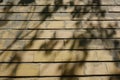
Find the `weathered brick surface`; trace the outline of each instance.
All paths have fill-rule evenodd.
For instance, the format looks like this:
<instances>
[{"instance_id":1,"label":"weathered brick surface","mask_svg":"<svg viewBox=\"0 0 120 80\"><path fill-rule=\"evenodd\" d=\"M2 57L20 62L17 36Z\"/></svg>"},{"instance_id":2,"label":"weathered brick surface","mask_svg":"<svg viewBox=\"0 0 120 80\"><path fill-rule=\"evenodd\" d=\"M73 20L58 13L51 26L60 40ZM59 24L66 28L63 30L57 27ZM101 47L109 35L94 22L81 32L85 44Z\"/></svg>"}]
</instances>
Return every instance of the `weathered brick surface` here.
<instances>
[{"instance_id":1,"label":"weathered brick surface","mask_svg":"<svg viewBox=\"0 0 120 80\"><path fill-rule=\"evenodd\" d=\"M2 21L0 24L0 29L5 28L9 29L7 30L0 30L0 38L21 38L21 37L33 39L34 37L37 38L68 38L79 37L83 38L87 37L90 38L90 33L85 30L81 29L79 30L76 28L90 28L94 27L97 28L101 26L103 27L101 28L108 28L108 25L112 26L115 28L119 28L119 27L120 22L118 20L116 25L116 21L79 21L78 26L76 26L76 21L72 21L72 17L70 13L53 13L52 16L44 20L55 20L53 21L11 21L5 22L7 21ZM113 70L119 71L119 67L117 69L114 63L95 62L97 63L84 63L86 64L80 63L36 63L30 64L26 63L18 64L9 64L9 66L6 62L5 64L1 63L0 66L0 76L52 76L67 75L76 74L74 75L104 74L109 74L114 73ZM38 62L65 61L76 61L85 60L89 61L96 60L96 61L113 60L113 52L105 50L100 50L88 51L88 54L84 51L64 51L60 50L62 51L6 51L1 54L0 55L0 62L6 61L7 62L11 61L16 62ZM99 49L110 48L114 48L113 44L108 42L112 42L112 40L104 43L103 42L99 40L94 40L90 42L92 43L87 44L87 42L76 40L50 40L46 39L42 40L17 40L17 42L14 41L9 39L5 40L0 39L0 49L6 49L8 45L13 44L7 49L25 49L23 48L30 49L82 49L86 48L86 43L88 49ZM120 11L119 7L120 1L118 0L100 0L102 1L102 5L117 5L115 6L103 6L101 7L107 11L105 18L103 18L103 20L110 19L120 19L120 13L108 13L111 11ZM17 13L9 14L7 13L8 18L6 19L19 20L25 20L23 19L32 20L38 20L42 19L43 15L37 16L40 14L34 13L29 13L31 14L25 13ZM9 10L15 12L41 12L44 7L46 6L16 6ZM72 78L66 78L62 79L58 78L52 78L46 77L48 78L27 78L29 79L23 78L16 78L13 80L73 80ZM108 77L81 77L77 79L75 77L74 80L105 80L109 80ZM54 5L54 0L36 0L36 5ZM88 14L81 17L73 18L76 19L86 19L90 18L91 20L95 20L99 17L94 15L95 16L90 17L89 15L93 13L88 13ZM86 3L91 0L74 0L75 4L78 5L82 5L86 4ZM103 33L102 35L106 38L106 34L103 30L103 32L95 32L97 31L93 29L91 33L99 37L100 34ZM27 30L28 28L49 29L57 29L61 28L65 30L39 30L36 34L36 30ZM64 8L60 8L57 12L69 12L73 11L74 8L70 7L65 10ZM116 38L120 37L119 33L119 29L115 31L117 33L112 37ZM25 28L26 30L14 30L9 28ZM69 5L69 0L64 0L64 5ZM0 19L3 18L4 14L5 13L0 13ZM0 5L5 4L9 0L5 0L3 4L2 2ZM70 30L66 30L68 28L75 28L77 29ZM14 4L17 4L19 0L15 0ZM4 78L0 78L0 80L5 80ZM2 8L0 8L0 12L2 12ZM108 33L112 32L111 31L110 29ZM108 46L106 46L102 45L104 44ZM52 11L52 6L51 9ZM59 20L61 21L56 21Z\"/></svg>"}]
</instances>

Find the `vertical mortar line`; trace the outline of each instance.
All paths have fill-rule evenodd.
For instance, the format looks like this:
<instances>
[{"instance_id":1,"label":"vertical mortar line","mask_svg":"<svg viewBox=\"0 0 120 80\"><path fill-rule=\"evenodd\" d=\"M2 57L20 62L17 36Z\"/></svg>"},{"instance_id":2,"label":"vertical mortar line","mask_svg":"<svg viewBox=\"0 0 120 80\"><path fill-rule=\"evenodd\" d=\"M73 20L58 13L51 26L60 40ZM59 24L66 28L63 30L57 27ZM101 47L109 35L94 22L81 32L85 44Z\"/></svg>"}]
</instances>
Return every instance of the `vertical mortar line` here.
<instances>
[{"instance_id":1,"label":"vertical mortar line","mask_svg":"<svg viewBox=\"0 0 120 80\"><path fill-rule=\"evenodd\" d=\"M80 30L85 31L83 30L82 29L84 28L86 27L82 25L86 22L84 21L79 21L81 22L80 27L81 28ZM86 72L87 68L87 64L84 64L84 74L87 75L87 70ZM89 54L88 53L88 55L89 55Z\"/></svg>"},{"instance_id":2,"label":"vertical mortar line","mask_svg":"<svg viewBox=\"0 0 120 80\"><path fill-rule=\"evenodd\" d=\"M65 31L66 28L66 24L67 24L65 20L64 22L64 26L63 27ZM67 40L63 39L64 45L64 49L65 47L66 41Z\"/></svg>"},{"instance_id":3,"label":"vertical mortar line","mask_svg":"<svg viewBox=\"0 0 120 80\"><path fill-rule=\"evenodd\" d=\"M109 6L108 6L104 9L106 9L106 13L104 14L109 14ZM107 68L107 63L105 63L105 67L108 74L109 73L108 66ZM106 47L108 44L107 44L102 41L102 43L104 47L105 49Z\"/></svg>"},{"instance_id":4,"label":"vertical mortar line","mask_svg":"<svg viewBox=\"0 0 120 80\"><path fill-rule=\"evenodd\" d=\"M63 26L65 30L66 26L66 21L64 21L64 26Z\"/></svg>"},{"instance_id":5,"label":"vertical mortar line","mask_svg":"<svg viewBox=\"0 0 120 80\"><path fill-rule=\"evenodd\" d=\"M114 2L116 5L117 6L120 4L116 2L118 1L114 0ZM119 21L116 21L116 23L119 23ZM117 16L116 15L116 17L117 17ZM119 25L118 26L119 28Z\"/></svg>"},{"instance_id":6,"label":"vertical mortar line","mask_svg":"<svg viewBox=\"0 0 120 80\"><path fill-rule=\"evenodd\" d=\"M109 70L106 62L105 64L107 72L108 74L109 72ZM115 6L116 3L116 7L118 5L116 1L117 0L113 0ZM108 5L107 10L107 12L105 13L109 13L109 9L110 9ZM114 51L112 51L114 50L110 51L110 54L113 55ZM119 22L117 21L116 21L117 23ZM112 17L112 16L111 15L111 17ZM115 19L115 18L114 17L114 19ZM110 42L111 42L111 41L110 40Z\"/></svg>"},{"instance_id":7,"label":"vertical mortar line","mask_svg":"<svg viewBox=\"0 0 120 80\"><path fill-rule=\"evenodd\" d=\"M114 1L117 7L119 4L115 1L117 0L114 0ZM120 21L116 21L118 24L119 22ZM118 25L119 28L119 23Z\"/></svg>"},{"instance_id":8,"label":"vertical mortar line","mask_svg":"<svg viewBox=\"0 0 120 80\"><path fill-rule=\"evenodd\" d=\"M105 67L108 74L109 73L108 66L107 68L107 63L105 63ZM103 48L107 48L105 46L107 46L106 42L104 45L104 42L102 42L104 46L105 47Z\"/></svg>"},{"instance_id":9,"label":"vertical mortar line","mask_svg":"<svg viewBox=\"0 0 120 80\"><path fill-rule=\"evenodd\" d=\"M57 34L56 33L57 31L56 30L52 30L54 33L55 31L54 37L57 38ZM55 52L51 53L55 56L54 60L54 62L57 55L56 52L54 53ZM58 42L59 42L59 41L58 40Z\"/></svg>"},{"instance_id":10,"label":"vertical mortar line","mask_svg":"<svg viewBox=\"0 0 120 80\"><path fill-rule=\"evenodd\" d=\"M81 30L84 28L83 23L86 21L81 21L79 22L80 24L78 28L79 28L81 29L77 31L83 31L85 30ZM84 68L83 73L85 75L87 75L87 71L86 73L87 68L87 64L84 64L83 67L84 67L83 70ZM79 33L78 32L78 34L79 34Z\"/></svg>"},{"instance_id":11,"label":"vertical mortar line","mask_svg":"<svg viewBox=\"0 0 120 80\"><path fill-rule=\"evenodd\" d=\"M95 50L95 56L96 56L97 61L99 61L98 54L97 51ZM104 80L101 77L100 80ZM97 65L99 65L99 63L97 63ZM97 45L97 43L94 44ZM97 46L95 47L97 49ZM102 64L101 62L100 64ZM96 63L95 64L96 64ZM94 65L95 66L95 65Z\"/></svg>"},{"instance_id":12,"label":"vertical mortar line","mask_svg":"<svg viewBox=\"0 0 120 80\"><path fill-rule=\"evenodd\" d=\"M47 39L43 39L45 40L45 44L44 49L48 48L47 47ZM49 23L49 21L48 21L44 24L46 24L45 27L47 30ZM44 29L43 32L44 34ZM46 49L45 52L46 54Z\"/></svg>"},{"instance_id":13,"label":"vertical mortar line","mask_svg":"<svg viewBox=\"0 0 120 80\"><path fill-rule=\"evenodd\" d=\"M105 67L108 74L109 73L107 65L107 63L105 63ZM107 48L104 46L107 46L106 42L105 45L103 41L102 41L104 48Z\"/></svg>"},{"instance_id":14,"label":"vertical mortar line","mask_svg":"<svg viewBox=\"0 0 120 80\"><path fill-rule=\"evenodd\" d=\"M84 64L83 68L84 66L84 73L83 71L84 75L87 75L87 71L86 73L87 68L87 64Z\"/></svg>"},{"instance_id":15,"label":"vertical mortar line","mask_svg":"<svg viewBox=\"0 0 120 80\"><path fill-rule=\"evenodd\" d=\"M35 55L38 54L38 51L36 51L34 52L33 50L33 62L35 62ZM33 8L29 11L32 12L36 11L36 6L30 7ZM34 16L34 12L33 14L30 15L32 16L29 16L29 20L30 19ZM35 33L37 32L37 38L38 36L39 31L37 29ZM39 68L37 76L38 75L39 77L40 73L40 70ZM40 68L40 62L38 66L38 64L36 64L38 68L39 65ZM36 5L34 2L33 5ZM33 25L32 24L32 26L33 26Z\"/></svg>"},{"instance_id":16,"label":"vertical mortar line","mask_svg":"<svg viewBox=\"0 0 120 80\"><path fill-rule=\"evenodd\" d=\"M102 45L105 49L104 43L102 39L100 39L102 44L99 44L100 48ZM97 52L96 50L96 57L98 61L99 59ZM98 25L102 24L100 23L102 22L98 21ZM101 62L99 63L102 64L103 67L105 65ZM100 30L99 29L96 30L98 31L101 33L103 32L99 31ZM101 26L97 26L100 28L101 28ZM104 80L102 78L99 79ZM101 3L101 5L102 5L102 4ZM96 42L96 44L97 44L97 43ZM96 47L97 49L97 46ZM100 53L99 52L99 54L100 54Z\"/></svg>"}]
</instances>

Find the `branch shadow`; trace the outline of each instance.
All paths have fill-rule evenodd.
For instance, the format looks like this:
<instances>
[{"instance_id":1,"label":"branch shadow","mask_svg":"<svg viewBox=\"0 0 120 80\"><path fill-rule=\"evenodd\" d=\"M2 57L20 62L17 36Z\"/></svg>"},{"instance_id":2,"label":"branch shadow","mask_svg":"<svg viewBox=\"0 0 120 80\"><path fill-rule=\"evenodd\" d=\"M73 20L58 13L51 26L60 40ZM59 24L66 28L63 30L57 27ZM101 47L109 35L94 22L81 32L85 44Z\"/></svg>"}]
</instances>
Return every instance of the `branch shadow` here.
<instances>
[{"instance_id":1,"label":"branch shadow","mask_svg":"<svg viewBox=\"0 0 120 80\"><path fill-rule=\"evenodd\" d=\"M55 14L59 9L63 8L66 10L70 8L73 8L73 11L70 13L72 17L71 20L75 19L86 19L86 22L94 17L97 17L97 19L104 19L106 15L105 16L106 10L102 9L101 4L102 6L101 0L88 0L88 2L83 6L75 6L75 2L74 0L70 0L69 3L69 5L65 5L64 7L64 1L62 0L55 0L54 2L55 6L51 9L49 4L44 7L40 13L38 13L38 16L42 21L37 25L34 27L36 28L45 22L47 19L52 17L54 12ZM72 49L88 49L88 45L94 40L90 39L86 39L89 38L113 38L115 34L116 36L116 29L115 31L114 27L119 25L114 25L108 24L107 26L108 28L112 28L114 29L109 30L103 28L100 22L98 20L98 25L93 25L95 24L91 22L88 26L92 29L85 29L85 33L81 34L72 34L73 38L83 38L85 39L74 40L69 48L70 49L69 52L72 52ZM75 75L78 68L82 67L85 63L86 62L82 62L73 64L70 68L70 63L61 64L58 69L63 71L61 74L62 77L59 78L59 80L78 80L80 79L75 77L71 78L64 78L64 75ZM47 48L48 49L54 49L58 43L58 41L51 40L54 38L56 38L56 32L54 32L54 34L48 42L42 43L39 47L39 49ZM104 46L107 48L112 47L108 44L112 44L114 48L118 48L120 43L119 41L115 40L109 40L101 39L101 42L102 40ZM30 41L26 44L24 45L22 49L29 49L33 46L34 42L34 39L39 35L41 35L44 33L42 32L39 34L38 34L38 30L36 30L34 35L32 36ZM29 35L32 31L29 32L24 35L22 35L24 31L20 31L16 37L16 39L12 41L10 45L7 46L5 50L7 50L11 48L18 40L17 38L24 38ZM14 54L10 61L10 62L14 62L15 61L20 62L22 61L20 55L17 55L17 51L14 51L13 54ZM35 0L20 0L18 3L18 5L28 5L32 3L35 3ZM84 55L82 59L81 59L77 57L76 58L75 60L78 61L84 61L86 60L88 56L89 50L83 50ZM75 26L76 30L73 32L77 32L77 28L83 28L80 26L84 26L82 23L82 21L76 21ZM19 64L16 64L14 68L14 69L9 76L15 76L17 71L19 67ZM117 55L119 55L119 53L118 51L116 56L115 52L116 53L116 51L112 51L114 52L111 54L115 54L113 57L114 60L119 59L119 57ZM50 56L52 53L52 51L46 51L44 55L46 56ZM9 12L9 10L14 6L9 6L11 7L5 7L4 10L5 12ZM70 44L70 40L66 40L65 44L59 49L62 49L63 47L64 46L68 46L66 45ZM6 13L4 17L6 17L3 19L6 19L11 15L13 14ZM4 27L7 22L3 22L2 24L1 26ZM9 68L11 65L12 64L8 64L6 68ZM0 53L1 55L4 54L5 51L4 51ZM116 66L120 65L118 64L120 63L115 63ZM111 80L116 80L111 77L110 79ZM119 77L115 78L118 80L119 80L120 78ZM70 61L72 60L70 57L68 61ZM60 66L64 66L64 68L60 68ZM5 79L8 80L15 80L13 79ZM90 15L86 17L88 18L85 18L87 14L88 15ZM3 26L3 23L5 24ZM91 5L93 6L88 6ZM60 55L55 55L58 56ZM55 58L54 56L53 58ZM95 29L96 28L98 29Z\"/></svg>"}]
</instances>

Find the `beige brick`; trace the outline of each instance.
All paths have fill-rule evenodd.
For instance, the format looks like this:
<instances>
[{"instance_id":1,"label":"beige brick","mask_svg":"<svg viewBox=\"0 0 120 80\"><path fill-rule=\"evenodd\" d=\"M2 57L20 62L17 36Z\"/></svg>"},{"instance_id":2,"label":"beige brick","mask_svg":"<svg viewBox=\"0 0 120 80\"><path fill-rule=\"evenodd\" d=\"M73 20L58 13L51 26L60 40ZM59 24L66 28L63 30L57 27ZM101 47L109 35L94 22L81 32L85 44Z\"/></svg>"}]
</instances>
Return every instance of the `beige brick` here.
<instances>
[{"instance_id":1,"label":"beige brick","mask_svg":"<svg viewBox=\"0 0 120 80\"><path fill-rule=\"evenodd\" d=\"M11 79L18 80L39 80L36 78L13 78Z\"/></svg>"},{"instance_id":2,"label":"beige brick","mask_svg":"<svg viewBox=\"0 0 120 80\"><path fill-rule=\"evenodd\" d=\"M11 51L7 51L3 53L0 57L0 62L6 61L7 62L11 61L14 62L32 62L33 61L34 55L35 54L34 51L28 51L27 53L24 51L13 52Z\"/></svg>"},{"instance_id":3,"label":"beige brick","mask_svg":"<svg viewBox=\"0 0 120 80\"><path fill-rule=\"evenodd\" d=\"M63 40L46 40L46 49L62 49L64 44Z\"/></svg>"},{"instance_id":4,"label":"beige brick","mask_svg":"<svg viewBox=\"0 0 120 80\"><path fill-rule=\"evenodd\" d=\"M96 64L98 63L87 63L85 64L86 68L85 73L89 75L90 74L96 74L94 75L99 74L106 74L107 72L106 67L104 63ZM98 71L99 70L101 71Z\"/></svg>"},{"instance_id":5,"label":"beige brick","mask_svg":"<svg viewBox=\"0 0 120 80\"><path fill-rule=\"evenodd\" d=\"M38 51L40 52L36 52L34 56L34 61L54 61L56 54L57 53L52 52L52 53L48 51L49 52L42 51Z\"/></svg>"},{"instance_id":6,"label":"beige brick","mask_svg":"<svg viewBox=\"0 0 120 80\"><path fill-rule=\"evenodd\" d=\"M18 69L17 64L1 64L0 67L0 76L13 76L15 74L16 70L15 68L17 67ZM19 66L19 65L18 64L18 66Z\"/></svg>"},{"instance_id":7,"label":"beige brick","mask_svg":"<svg viewBox=\"0 0 120 80\"><path fill-rule=\"evenodd\" d=\"M66 20L70 20L72 17L70 13L54 13L53 15L53 19L56 20L64 20L62 21ZM64 11L63 9L62 11Z\"/></svg>"},{"instance_id":8,"label":"beige brick","mask_svg":"<svg viewBox=\"0 0 120 80\"><path fill-rule=\"evenodd\" d=\"M52 78L47 77L45 78L40 78L37 80L59 80L59 78L54 78L50 77Z\"/></svg>"},{"instance_id":9,"label":"beige brick","mask_svg":"<svg viewBox=\"0 0 120 80\"><path fill-rule=\"evenodd\" d=\"M40 66L40 75L43 76L54 76L52 75L56 76L60 76L62 73L63 65L61 63L57 63L53 64L55 63L47 64L41 63ZM54 70L53 71L53 69L54 69Z\"/></svg>"},{"instance_id":10,"label":"beige brick","mask_svg":"<svg viewBox=\"0 0 120 80\"><path fill-rule=\"evenodd\" d=\"M58 38L69 38L73 37L73 31L69 30L60 30L62 31L57 31L56 36Z\"/></svg>"},{"instance_id":11,"label":"beige brick","mask_svg":"<svg viewBox=\"0 0 120 80\"><path fill-rule=\"evenodd\" d=\"M17 76L35 76L39 75L39 64L21 64L18 68L16 75Z\"/></svg>"},{"instance_id":12,"label":"beige brick","mask_svg":"<svg viewBox=\"0 0 120 80\"><path fill-rule=\"evenodd\" d=\"M53 21L49 22L49 23L47 27L48 28L64 28L65 24L64 26L64 21Z\"/></svg>"},{"instance_id":13,"label":"beige brick","mask_svg":"<svg viewBox=\"0 0 120 80\"><path fill-rule=\"evenodd\" d=\"M19 54L21 58L21 62L30 62L34 61L34 59L35 51L31 51L25 52L24 51L20 53ZM24 55L21 55L22 54Z\"/></svg>"}]
</instances>

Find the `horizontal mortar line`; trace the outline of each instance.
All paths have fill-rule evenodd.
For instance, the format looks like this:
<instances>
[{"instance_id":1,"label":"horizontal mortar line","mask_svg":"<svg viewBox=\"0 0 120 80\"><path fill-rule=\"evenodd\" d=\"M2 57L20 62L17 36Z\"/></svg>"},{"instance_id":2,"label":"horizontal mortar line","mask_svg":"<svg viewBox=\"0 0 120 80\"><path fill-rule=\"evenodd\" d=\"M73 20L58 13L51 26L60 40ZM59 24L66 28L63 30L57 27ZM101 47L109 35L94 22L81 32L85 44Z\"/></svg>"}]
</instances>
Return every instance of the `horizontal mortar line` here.
<instances>
[{"instance_id":1,"label":"horizontal mortar line","mask_svg":"<svg viewBox=\"0 0 120 80\"><path fill-rule=\"evenodd\" d=\"M0 20L1 21L120 21L120 19L105 19L97 20L99 19L95 20L91 20L79 19L75 19L77 20L73 19L75 20L71 19L72 20L68 19L70 20L66 20L62 19L64 20Z\"/></svg>"},{"instance_id":2,"label":"horizontal mortar line","mask_svg":"<svg viewBox=\"0 0 120 80\"><path fill-rule=\"evenodd\" d=\"M0 64L33 64L46 63L44 64L48 63L46 64L57 63L84 63L82 62L89 63L96 63L100 62L105 63L111 63L116 62L114 63L120 62L120 60L115 60L113 61L109 60L99 61L101 60L97 61L91 60L93 61L43 61L39 62L41 61L37 62L0 62Z\"/></svg>"},{"instance_id":3,"label":"horizontal mortar line","mask_svg":"<svg viewBox=\"0 0 120 80\"><path fill-rule=\"evenodd\" d=\"M104 13L102 12L0 12L1 13ZM106 11L108 12L103 12L106 13L120 13L120 11Z\"/></svg>"},{"instance_id":4,"label":"horizontal mortar line","mask_svg":"<svg viewBox=\"0 0 120 80\"><path fill-rule=\"evenodd\" d=\"M0 78L45 78L50 77L48 78L59 77L65 77L69 78L74 77L97 77L110 76L118 76L119 78L120 74L91 74L89 75L62 75L54 76L56 75L46 76L47 75L43 76L0 76Z\"/></svg>"},{"instance_id":5,"label":"horizontal mortar line","mask_svg":"<svg viewBox=\"0 0 120 80\"><path fill-rule=\"evenodd\" d=\"M93 30L100 29L98 30L111 29L120 29L120 28L104 28L100 27L96 28L84 28L80 27L82 28L0 28L0 30L77 30L75 31L82 30Z\"/></svg>"},{"instance_id":6,"label":"horizontal mortar line","mask_svg":"<svg viewBox=\"0 0 120 80\"><path fill-rule=\"evenodd\" d=\"M120 39L120 38L99 38L101 37L97 38L76 38L72 37L74 38L0 38L0 40L48 40L46 39L51 40L76 40L79 39L77 40L81 39L83 40L84 39Z\"/></svg>"},{"instance_id":7,"label":"horizontal mortar line","mask_svg":"<svg viewBox=\"0 0 120 80\"><path fill-rule=\"evenodd\" d=\"M90 51L94 50L92 51L97 50L120 50L120 48L106 48L102 49L0 49L0 51L86 51L84 50L89 51L92 50Z\"/></svg>"},{"instance_id":8,"label":"horizontal mortar line","mask_svg":"<svg viewBox=\"0 0 120 80\"><path fill-rule=\"evenodd\" d=\"M51 5L45 4L47 5L0 5L1 6L70 6L68 7L73 6L120 6L120 4L105 4L101 5L103 4L99 5L93 5L95 4L91 5L58 5L60 4L55 5Z\"/></svg>"}]
</instances>

